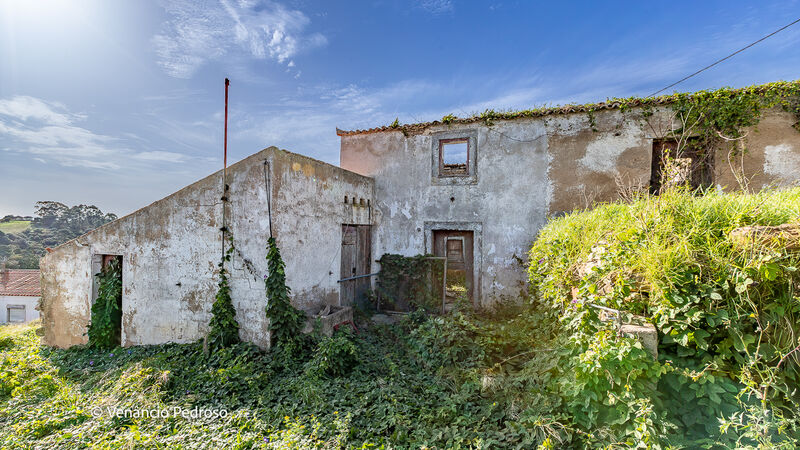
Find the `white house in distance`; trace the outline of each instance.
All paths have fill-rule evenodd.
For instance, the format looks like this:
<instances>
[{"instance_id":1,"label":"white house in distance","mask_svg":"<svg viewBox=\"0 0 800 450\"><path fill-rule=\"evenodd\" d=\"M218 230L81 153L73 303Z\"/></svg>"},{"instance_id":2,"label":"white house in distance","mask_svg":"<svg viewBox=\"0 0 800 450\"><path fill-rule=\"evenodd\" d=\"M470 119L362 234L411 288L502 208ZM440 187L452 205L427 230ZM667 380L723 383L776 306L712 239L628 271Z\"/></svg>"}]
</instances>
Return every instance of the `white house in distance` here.
<instances>
[{"instance_id":1,"label":"white house in distance","mask_svg":"<svg viewBox=\"0 0 800 450\"><path fill-rule=\"evenodd\" d=\"M0 274L0 324L29 322L40 317L37 307L41 294L40 285L40 271L36 269L1 269Z\"/></svg>"}]
</instances>

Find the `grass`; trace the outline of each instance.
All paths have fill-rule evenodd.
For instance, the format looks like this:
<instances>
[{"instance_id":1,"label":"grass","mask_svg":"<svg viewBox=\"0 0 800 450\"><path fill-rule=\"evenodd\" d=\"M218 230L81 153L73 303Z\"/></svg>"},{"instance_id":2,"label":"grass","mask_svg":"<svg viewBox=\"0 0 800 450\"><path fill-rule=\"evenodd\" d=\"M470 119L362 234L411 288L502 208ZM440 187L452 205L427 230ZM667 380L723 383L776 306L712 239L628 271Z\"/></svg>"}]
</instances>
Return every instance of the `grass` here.
<instances>
[{"instance_id":1,"label":"grass","mask_svg":"<svg viewBox=\"0 0 800 450\"><path fill-rule=\"evenodd\" d=\"M712 192L697 194L676 188L657 196L644 196L629 203L608 204L553 220L541 231L530 252L529 280L541 298L560 311L580 357L569 360L571 367L587 376L572 390L596 397L598 418L619 400L606 393L607 379L613 380L614 368L603 355L616 355L625 344L623 339L606 340L618 331L598 319L595 306L608 307L639 316L658 330L658 361L640 365L642 371L656 366L659 372L645 373L654 389L643 389L616 410L623 417L645 407L659 420L654 420L649 436L655 442L677 444L692 448L700 446L750 448L796 448L800 443L800 395L800 253L777 240L758 245L735 243L730 234L734 229L753 225L770 226L800 222L800 187L749 194ZM628 439L638 431L625 427L612 427L611 433ZM604 427L605 419L584 421L587 430ZM608 371L609 376L596 375L598 366ZM626 363L637 363L624 355L618 355ZM576 409L586 410L586 405L575 403Z\"/></svg>"},{"instance_id":2,"label":"grass","mask_svg":"<svg viewBox=\"0 0 800 450\"><path fill-rule=\"evenodd\" d=\"M14 220L16 221L2 222L0 224L0 232L12 234L18 234L24 231L30 227L31 221Z\"/></svg>"}]
</instances>

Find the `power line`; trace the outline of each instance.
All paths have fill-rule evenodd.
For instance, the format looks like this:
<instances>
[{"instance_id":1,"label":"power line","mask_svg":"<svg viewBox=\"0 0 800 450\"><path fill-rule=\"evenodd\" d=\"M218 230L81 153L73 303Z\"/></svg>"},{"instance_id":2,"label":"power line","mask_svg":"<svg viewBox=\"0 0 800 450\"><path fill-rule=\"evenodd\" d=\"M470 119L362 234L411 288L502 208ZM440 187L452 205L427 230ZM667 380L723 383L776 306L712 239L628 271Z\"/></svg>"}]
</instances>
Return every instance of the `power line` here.
<instances>
[{"instance_id":1,"label":"power line","mask_svg":"<svg viewBox=\"0 0 800 450\"><path fill-rule=\"evenodd\" d=\"M678 81L647 96L648 97L652 97L691 78L708 69L759 43L791 26L800 22L800 17L792 22L742 48L715 62L685 77Z\"/></svg>"}]
</instances>

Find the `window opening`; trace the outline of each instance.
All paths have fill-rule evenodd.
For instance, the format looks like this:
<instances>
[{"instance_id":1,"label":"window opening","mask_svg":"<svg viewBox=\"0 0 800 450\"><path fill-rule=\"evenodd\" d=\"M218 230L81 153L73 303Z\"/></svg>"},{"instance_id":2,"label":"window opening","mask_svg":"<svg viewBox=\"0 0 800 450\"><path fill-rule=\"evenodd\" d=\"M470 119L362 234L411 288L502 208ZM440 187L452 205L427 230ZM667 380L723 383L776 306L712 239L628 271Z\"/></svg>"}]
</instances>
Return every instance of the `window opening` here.
<instances>
[{"instance_id":1,"label":"window opening","mask_svg":"<svg viewBox=\"0 0 800 450\"><path fill-rule=\"evenodd\" d=\"M459 138L457 139L442 139L439 143L439 176L469 176L469 139L465 138Z\"/></svg>"}]
</instances>

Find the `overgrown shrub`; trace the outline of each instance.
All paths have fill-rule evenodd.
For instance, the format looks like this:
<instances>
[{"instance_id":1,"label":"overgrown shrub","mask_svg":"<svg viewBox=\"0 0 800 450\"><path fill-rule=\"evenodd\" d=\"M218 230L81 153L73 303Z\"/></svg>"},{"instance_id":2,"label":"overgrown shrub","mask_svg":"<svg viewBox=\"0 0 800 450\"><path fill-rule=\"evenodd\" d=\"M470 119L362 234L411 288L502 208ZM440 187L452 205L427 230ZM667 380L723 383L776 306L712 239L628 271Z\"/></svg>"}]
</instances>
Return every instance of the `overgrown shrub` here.
<instances>
[{"instance_id":1,"label":"overgrown shrub","mask_svg":"<svg viewBox=\"0 0 800 450\"><path fill-rule=\"evenodd\" d=\"M122 282L121 263L119 258L115 258L106 264L96 276L98 283L98 295L91 309L91 317L87 332L89 345L95 347L109 349L120 345L121 315Z\"/></svg>"},{"instance_id":2,"label":"overgrown shrub","mask_svg":"<svg viewBox=\"0 0 800 450\"><path fill-rule=\"evenodd\" d=\"M320 339L310 359L305 364L305 373L311 376L322 376L339 377L349 373L352 368L358 363L358 351L350 328L346 327L334 333L332 337L324 337Z\"/></svg>"},{"instance_id":3,"label":"overgrown shrub","mask_svg":"<svg viewBox=\"0 0 800 450\"><path fill-rule=\"evenodd\" d=\"M780 247L735 246L728 235L733 229L748 225L778 225L800 219L800 189L764 192L752 195L710 192L699 196L674 188L657 197L644 197L630 204L609 204L554 220L541 231L530 252L530 280L539 295L560 312L576 347L575 369L586 365L588 352L604 361L602 354L614 354L626 364L640 365L640 372L654 388L651 394L632 388L628 411L635 414L636 402L644 404L685 439L666 439L666 433L658 440L691 446L719 442L733 445L794 446L800 436L796 423L798 376L797 351L800 322L800 299L798 293L800 254ZM659 361L649 369L636 362L641 352L623 349L632 344L625 338L611 337L607 328L595 320L588 320L590 303L644 316L659 330ZM620 384L613 370L602 369L589 374L579 370L577 384L584 375L608 414L621 403L607 387ZM614 424L611 420L609 432L618 438L630 438L631 430ZM600 421L586 420L575 411L577 422L586 429ZM574 383L564 389L564 396L574 402ZM602 352L591 350L601 344Z\"/></svg>"}]
</instances>

